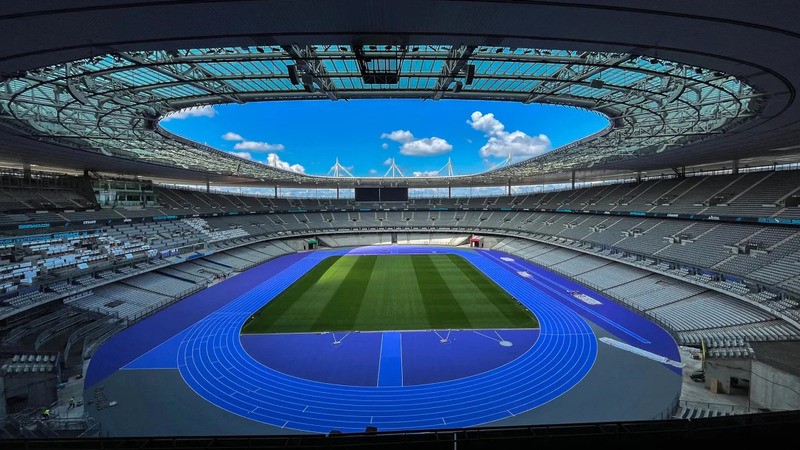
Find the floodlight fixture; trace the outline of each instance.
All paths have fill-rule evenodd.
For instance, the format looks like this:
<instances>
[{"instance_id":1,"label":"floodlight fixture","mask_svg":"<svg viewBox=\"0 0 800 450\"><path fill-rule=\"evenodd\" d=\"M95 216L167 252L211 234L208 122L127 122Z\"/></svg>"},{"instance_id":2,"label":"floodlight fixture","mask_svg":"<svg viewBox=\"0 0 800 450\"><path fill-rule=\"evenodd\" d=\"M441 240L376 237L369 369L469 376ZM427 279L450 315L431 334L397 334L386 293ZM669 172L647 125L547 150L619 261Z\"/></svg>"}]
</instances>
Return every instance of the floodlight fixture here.
<instances>
[{"instance_id":1,"label":"floodlight fixture","mask_svg":"<svg viewBox=\"0 0 800 450\"><path fill-rule=\"evenodd\" d=\"M292 84L296 85L301 83L300 82L298 76L297 69L295 65L287 65L287 69L288 75Z\"/></svg>"}]
</instances>

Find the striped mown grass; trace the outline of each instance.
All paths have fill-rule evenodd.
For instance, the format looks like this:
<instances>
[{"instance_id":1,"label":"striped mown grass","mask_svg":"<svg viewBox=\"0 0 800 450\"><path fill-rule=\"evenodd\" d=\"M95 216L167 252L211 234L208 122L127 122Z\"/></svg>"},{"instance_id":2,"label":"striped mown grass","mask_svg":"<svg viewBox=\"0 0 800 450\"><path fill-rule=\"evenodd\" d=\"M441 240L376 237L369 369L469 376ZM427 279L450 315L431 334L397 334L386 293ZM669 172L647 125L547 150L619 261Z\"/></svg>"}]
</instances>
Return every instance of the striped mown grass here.
<instances>
[{"instance_id":1,"label":"striped mown grass","mask_svg":"<svg viewBox=\"0 0 800 450\"><path fill-rule=\"evenodd\" d=\"M323 261L258 311L244 326L243 333L265 333L442 329L480 329L535 328L539 325L533 314L467 261L458 255L382 255L378 256L333 256Z\"/></svg>"}]
</instances>

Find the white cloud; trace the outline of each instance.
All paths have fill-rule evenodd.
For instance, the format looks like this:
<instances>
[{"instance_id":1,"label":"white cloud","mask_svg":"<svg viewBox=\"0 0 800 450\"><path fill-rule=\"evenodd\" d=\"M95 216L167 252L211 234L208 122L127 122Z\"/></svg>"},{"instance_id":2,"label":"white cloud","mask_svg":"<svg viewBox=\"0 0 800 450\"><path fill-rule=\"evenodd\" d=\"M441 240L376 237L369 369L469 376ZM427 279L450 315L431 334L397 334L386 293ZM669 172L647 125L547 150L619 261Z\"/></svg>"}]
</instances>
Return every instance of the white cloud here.
<instances>
[{"instance_id":1,"label":"white cloud","mask_svg":"<svg viewBox=\"0 0 800 450\"><path fill-rule=\"evenodd\" d=\"M302 165L298 164L291 164L285 161L281 160L279 156L275 153L268 154L267 163L269 165L276 168L294 172L303 174L305 173L305 169Z\"/></svg>"},{"instance_id":2,"label":"white cloud","mask_svg":"<svg viewBox=\"0 0 800 450\"><path fill-rule=\"evenodd\" d=\"M386 166L388 166L392 164L392 158L387 158L382 164Z\"/></svg>"},{"instance_id":3,"label":"white cloud","mask_svg":"<svg viewBox=\"0 0 800 450\"><path fill-rule=\"evenodd\" d=\"M510 154L513 161L531 158L542 154L551 149L551 143L548 137L543 134L532 136L518 130L511 132L507 132L503 124L494 117L493 113L483 114L479 111L474 111L467 122L473 129L483 132L488 139L487 143L479 150L481 158L494 157L506 157Z\"/></svg>"},{"instance_id":4,"label":"white cloud","mask_svg":"<svg viewBox=\"0 0 800 450\"><path fill-rule=\"evenodd\" d=\"M434 170L430 170L432 171L415 171L412 173L414 177L430 177L437 176L438 172Z\"/></svg>"},{"instance_id":5,"label":"white cloud","mask_svg":"<svg viewBox=\"0 0 800 450\"><path fill-rule=\"evenodd\" d=\"M244 140L235 144L234 149L238 150L261 151L282 151L285 147L281 144L271 144L264 142L250 141Z\"/></svg>"},{"instance_id":6,"label":"white cloud","mask_svg":"<svg viewBox=\"0 0 800 450\"><path fill-rule=\"evenodd\" d=\"M281 144L270 144L266 142L251 141L247 140L237 133L232 132L228 132L221 136L223 140L230 141L239 141L234 145L234 149L239 150L245 150L258 152L271 151L281 151L286 148Z\"/></svg>"},{"instance_id":7,"label":"white cloud","mask_svg":"<svg viewBox=\"0 0 800 450\"><path fill-rule=\"evenodd\" d=\"M383 133L381 136L382 139L387 139L401 143L400 153L409 156L429 156L436 155L448 152L454 147L445 140L437 137L423 138L415 138L411 132L406 130L396 130L389 133ZM389 147L385 142L382 147L385 149Z\"/></svg>"},{"instance_id":8,"label":"white cloud","mask_svg":"<svg viewBox=\"0 0 800 450\"><path fill-rule=\"evenodd\" d=\"M543 134L536 136L530 136L520 131L516 131L500 137L490 137L486 145L481 148L480 153L482 157L487 157L491 156L500 157L507 157L510 153L512 160L516 161L533 157L543 154L550 150L551 144L549 138Z\"/></svg>"},{"instance_id":9,"label":"white cloud","mask_svg":"<svg viewBox=\"0 0 800 450\"><path fill-rule=\"evenodd\" d=\"M405 130L396 130L389 133L383 133L381 136L382 139L387 139L398 142L403 143L411 142L414 138L413 134L409 131Z\"/></svg>"},{"instance_id":10,"label":"white cloud","mask_svg":"<svg viewBox=\"0 0 800 450\"><path fill-rule=\"evenodd\" d=\"M504 126L500 121L495 118L493 113L483 114L479 111L476 111L471 114L471 118L466 122L471 125L473 129L484 132L488 136L492 136L504 131Z\"/></svg>"},{"instance_id":11,"label":"white cloud","mask_svg":"<svg viewBox=\"0 0 800 450\"><path fill-rule=\"evenodd\" d=\"M254 159L251 153L247 152L234 152L230 151L226 153L228 153L234 156L245 159L249 160L254 161Z\"/></svg>"},{"instance_id":12,"label":"white cloud","mask_svg":"<svg viewBox=\"0 0 800 450\"><path fill-rule=\"evenodd\" d=\"M184 119L190 117L216 117L216 111L213 106L209 105L203 106L180 110L176 112L167 115L161 120L165 121L174 120L179 120Z\"/></svg>"},{"instance_id":13,"label":"white cloud","mask_svg":"<svg viewBox=\"0 0 800 450\"><path fill-rule=\"evenodd\" d=\"M506 195L506 187L471 187L469 188L452 188L452 194L455 198L456 195L461 196L479 197L480 196L501 196ZM515 191L512 187L512 193Z\"/></svg>"},{"instance_id":14,"label":"white cloud","mask_svg":"<svg viewBox=\"0 0 800 450\"><path fill-rule=\"evenodd\" d=\"M370 169L369 172L370 175L377 175L378 173L379 172L375 169Z\"/></svg>"},{"instance_id":15,"label":"white cloud","mask_svg":"<svg viewBox=\"0 0 800 450\"><path fill-rule=\"evenodd\" d=\"M242 136L236 133L232 132L228 132L223 135L222 134L222 139L228 141L243 141L244 139Z\"/></svg>"},{"instance_id":16,"label":"white cloud","mask_svg":"<svg viewBox=\"0 0 800 450\"><path fill-rule=\"evenodd\" d=\"M382 149L388 149L389 145L388 143L384 143L381 145Z\"/></svg>"},{"instance_id":17,"label":"white cloud","mask_svg":"<svg viewBox=\"0 0 800 450\"><path fill-rule=\"evenodd\" d=\"M242 187L232 187L227 186L221 187L212 188L214 191L236 193L248 194L253 195L273 195L273 188L264 188ZM200 188L204 188L204 186L200 186Z\"/></svg>"},{"instance_id":18,"label":"white cloud","mask_svg":"<svg viewBox=\"0 0 800 450\"><path fill-rule=\"evenodd\" d=\"M400 153L404 155L413 156L428 156L437 155L448 152L454 147L445 140L437 137L432 137L430 138L423 138L404 143L401 147Z\"/></svg>"}]
</instances>

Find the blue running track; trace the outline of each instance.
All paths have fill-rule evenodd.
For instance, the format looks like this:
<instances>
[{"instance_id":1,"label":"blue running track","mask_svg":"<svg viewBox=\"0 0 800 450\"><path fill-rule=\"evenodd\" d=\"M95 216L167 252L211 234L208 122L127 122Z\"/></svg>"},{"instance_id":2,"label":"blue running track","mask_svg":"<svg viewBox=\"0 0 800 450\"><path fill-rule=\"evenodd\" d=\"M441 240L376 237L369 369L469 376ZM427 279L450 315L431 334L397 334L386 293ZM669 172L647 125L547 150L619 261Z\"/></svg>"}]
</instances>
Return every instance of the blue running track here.
<instances>
[{"instance_id":1,"label":"blue running track","mask_svg":"<svg viewBox=\"0 0 800 450\"><path fill-rule=\"evenodd\" d=\"M678 356L675 344L663 330L608 300L549 272L499 252L441 248L392 246L313 252L279 258L256 268L262 271L261 280L245 278L246 290L233 292L218 308L206 307L201 318L194 313L189 324L173 316L186 313L184 307L158 314L115 336L94 356L85 384L90 387L118 369L177 368L185 382L200 396L230 413L282 428L311 432L326 433L334 429L344 432L362 432L368 424L383 430L454 428L482 425L525 412L552 400L576 385L590 370L597 355L597 340L587 318L630 344L673 359ZM533 345L513 360L468 376L423 384L403 385L405 347L415 342L398 332L383 332L380 346L376 385L350 385L321 382L280 372L259 362L243 347L240 329L250 316L325 258L340 254L429 253L433 252L459 254L496 282L535 314L541 327ZM576 288L602 301L602 305L588 306L566 292ZM154 337L147 337L147 343L129 348L139 335L145 336L156 332L160 344L153 344ZM233 283L253 270L204 291ZM98 355L110 359L94 367ZM162 314L173 317L173 322L160 318ZM528 271L529 277L520 276L519 271ZM175 306L192 301L191 297ZM217 295L227 291L218 288Z\"/></svg>"}]
</instances>

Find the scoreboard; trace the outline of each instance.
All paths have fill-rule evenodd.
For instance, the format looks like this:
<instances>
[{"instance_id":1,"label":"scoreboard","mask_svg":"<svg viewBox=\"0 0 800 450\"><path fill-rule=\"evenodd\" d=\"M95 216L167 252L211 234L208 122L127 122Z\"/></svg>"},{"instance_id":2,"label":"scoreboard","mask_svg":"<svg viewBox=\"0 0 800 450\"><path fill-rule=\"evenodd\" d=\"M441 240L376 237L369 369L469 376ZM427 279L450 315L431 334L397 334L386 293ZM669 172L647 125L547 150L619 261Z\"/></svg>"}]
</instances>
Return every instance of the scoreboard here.
<instances>
[{"instance_id":1,"label":"scoreboard","mask_svg":"<svg viewBox=\"0 0 800 450\"><path fill-rule=\"evenodd\" d=\"M408 200L408 188L398 188L394 187L390 188L386 187L355 187L355 202L404 202Z\"/></svg>"}]
</instances>

